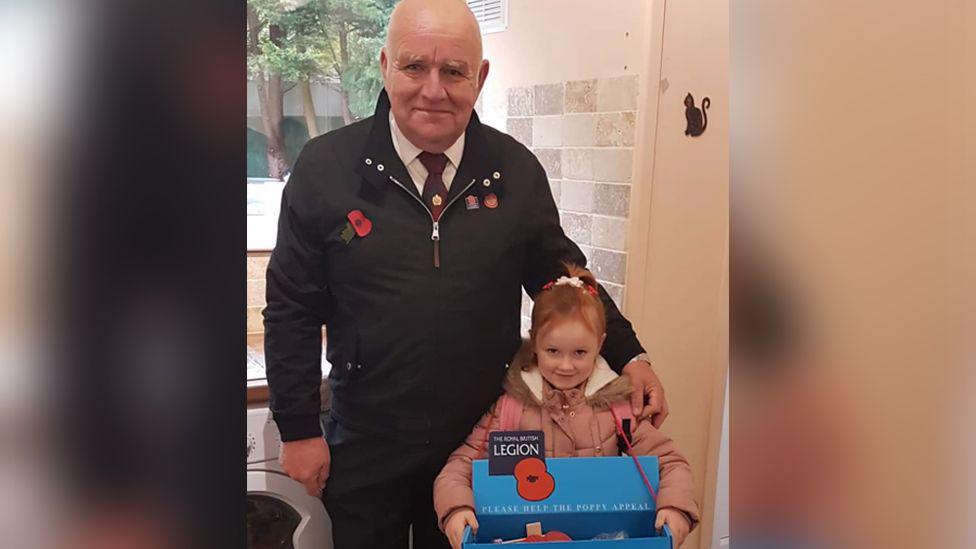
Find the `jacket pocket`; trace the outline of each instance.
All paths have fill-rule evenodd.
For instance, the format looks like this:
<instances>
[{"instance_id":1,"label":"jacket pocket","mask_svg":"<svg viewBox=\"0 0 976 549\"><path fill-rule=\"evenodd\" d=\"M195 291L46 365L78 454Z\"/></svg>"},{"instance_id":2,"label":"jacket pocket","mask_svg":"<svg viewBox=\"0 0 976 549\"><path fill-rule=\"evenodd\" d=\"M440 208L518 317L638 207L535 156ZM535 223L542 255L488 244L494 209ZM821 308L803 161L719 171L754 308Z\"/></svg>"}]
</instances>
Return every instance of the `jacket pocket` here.
<instances>
[{"instance_id":1,"label":"jacket pocket","mask_svg":"<svg viewBox=\"0 0 976 549\"><path fill-rule=\"evenodd\" d=\"M357 369L361 369L360 339L357 328L353 325L347 327L336 335L337 341L335 352L329 351L328 356L331 365L331 369L328 377L339 387L349 383L354 376Z\"/></svg>"},{"instance_id":2,"label":"jacket pocket","mask_svg":"<svg viewBox=\"0 0 976 549\"><path fill-rule=\"evenodd\" d=\"M409 340L409 334L405 333L403 327L400 331L392 330L388 322L378 322L367 327L357 334L357 356L361 370L369 369L374 370L384 362L392 355L397 354L398 343ZM394 337L397 333L401 337Z\"/></svg>"}]
</instances>

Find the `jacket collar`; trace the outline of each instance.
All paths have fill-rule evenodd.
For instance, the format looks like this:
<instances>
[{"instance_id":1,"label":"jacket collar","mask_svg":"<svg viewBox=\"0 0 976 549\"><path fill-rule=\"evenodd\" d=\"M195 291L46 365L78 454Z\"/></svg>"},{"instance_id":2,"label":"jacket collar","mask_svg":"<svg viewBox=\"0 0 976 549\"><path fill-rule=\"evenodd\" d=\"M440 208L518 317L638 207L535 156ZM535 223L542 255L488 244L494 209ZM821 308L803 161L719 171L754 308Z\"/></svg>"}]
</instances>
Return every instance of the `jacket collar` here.
<instances>
[{"instance_id":1,"label":"jacket collar","mask_svg":"<svg viewBox=\"0 0 976 549\"><path fill-rule=\"evenodd\" d=\"M380 92L372 119L370 133L355 170L366 182L371 191L382 192L389 186L392 177L408 190L416 190L407 171L393 145L389 120L390 106L389 98L385 89ZM464 152L448 196L449 200L466 188L474 181L471 191L475 191L482 196L493 193L501 197L504 174L500 172L500 158L496 150L491 147L485 135L486 131L475 112L473 112L466 130Z\"/></svg>"},{"instance_id":2,"label":"jacket collar","mask_svg":"<svg viewBox=\"0 0 976 549\"><path fill-rule=\"evenodd\" d=\"M619 377L609 366L605 359L601 356L598 356L594 370L586 380L584 388L584 396L590 398L600 390ZM544 381L539 368L536 367L520 372L522 380L528 388L537 401L543 401L544 391Z\"/></svg>"},{"instance_id":3,"label":"jacket collar","mask_svg":"<svg viewBox=\"0 0 976 549\"><path fill-rule=\"evenodd\" d=\"M526 404L541 405L544 401L544 382L534 358L530 342L525 340L510 365L504 381L504 386L507 393ZM591 406L609 406L616 402L628 399L632 391L628 376L620 376L611 369L603 356L597 358L596 367L587 380L584 390L584 398Z\"/></svg>"}]
</instances>

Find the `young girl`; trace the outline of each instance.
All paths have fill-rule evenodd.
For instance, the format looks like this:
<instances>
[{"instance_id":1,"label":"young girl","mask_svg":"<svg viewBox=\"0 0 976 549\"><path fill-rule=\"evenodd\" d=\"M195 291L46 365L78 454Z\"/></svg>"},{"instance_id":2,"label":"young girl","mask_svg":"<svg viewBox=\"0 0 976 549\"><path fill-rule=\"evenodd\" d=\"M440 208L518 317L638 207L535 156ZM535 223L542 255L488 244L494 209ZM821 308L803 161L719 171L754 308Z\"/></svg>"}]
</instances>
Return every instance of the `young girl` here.
<instances>
[{"instance_id":1,"label":"young girl","mask_svg":"<svg viewBox=\"0 0 976 549\"><path fill-rule=\"evenodd\" d=\"M522 403L523 411L519 419L518 430L540 430L544 432L547 457L618 456L616 425L611 408L615 403L628 400L631 390L628 379L617 375L599 354L605 335L604 307L598 297L595 279L588 270L567 265L568 274L545 286L535 300L529 339L515 357L505 380L506 394ZM668 437L653 427L648 418L637 423L631 431L633 455L653 455L659 458L660 482L656 500L658 512L655 527L660 530L667 523L678 547L699 520L699 510L693 496L693 481L688 463ZM500 430L501 398L476 426L465 442L451 456L434 483L434 505L440 525L455 549L460 547L465 525L477 530L472 488L472 460L487 458L486 442L488 431Z\"/></svg>"}]
</instances>

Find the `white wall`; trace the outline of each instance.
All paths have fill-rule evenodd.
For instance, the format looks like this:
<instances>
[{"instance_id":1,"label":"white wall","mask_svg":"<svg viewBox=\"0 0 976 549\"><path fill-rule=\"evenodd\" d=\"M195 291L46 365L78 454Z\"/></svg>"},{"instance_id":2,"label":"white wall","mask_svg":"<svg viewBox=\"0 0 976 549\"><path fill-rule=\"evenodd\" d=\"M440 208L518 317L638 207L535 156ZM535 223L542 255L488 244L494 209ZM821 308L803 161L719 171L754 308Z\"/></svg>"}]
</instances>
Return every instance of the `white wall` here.
<instances>
[{"instance_id":1,"label":"white wall","mask_svg":"<svg viewBox=\"0 0 976 549\"><path fill-rule=\"evenodd\" d=\"M489 76L482 92L480 113L485 122L504 131L507 102L505 90L514 87L633 74L637 74L642 57L641 46L645 29L643 15L648 2L641 0L594 1L590 0L509 0L508 30L483 35L484 55L491 64Z\"/></svg>"}]
</instances>

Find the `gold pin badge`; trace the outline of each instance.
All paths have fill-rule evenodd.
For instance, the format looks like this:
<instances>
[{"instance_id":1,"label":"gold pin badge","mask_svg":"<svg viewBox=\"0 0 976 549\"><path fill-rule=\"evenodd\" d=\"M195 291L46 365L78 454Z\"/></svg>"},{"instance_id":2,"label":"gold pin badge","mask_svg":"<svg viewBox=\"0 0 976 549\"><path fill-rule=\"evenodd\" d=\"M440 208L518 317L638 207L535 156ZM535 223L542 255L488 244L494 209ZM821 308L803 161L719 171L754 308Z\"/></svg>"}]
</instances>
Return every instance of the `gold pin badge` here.
<instances>
[{"instance_id":1,"label":"gold pin badge","mask_svg":"<svg viewBox=\"0 0 976 549\"><path fill-rule=\"evenodd\" d=\"M435 206L440 206L442 203L442 198L439 194L435 194L432 198L432 204Z\"/></svg>"}]
</instances>

